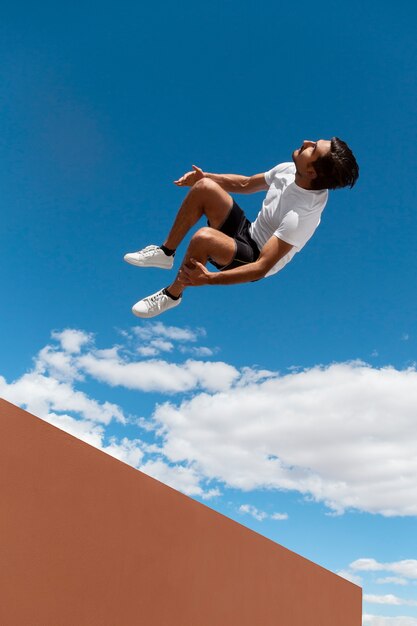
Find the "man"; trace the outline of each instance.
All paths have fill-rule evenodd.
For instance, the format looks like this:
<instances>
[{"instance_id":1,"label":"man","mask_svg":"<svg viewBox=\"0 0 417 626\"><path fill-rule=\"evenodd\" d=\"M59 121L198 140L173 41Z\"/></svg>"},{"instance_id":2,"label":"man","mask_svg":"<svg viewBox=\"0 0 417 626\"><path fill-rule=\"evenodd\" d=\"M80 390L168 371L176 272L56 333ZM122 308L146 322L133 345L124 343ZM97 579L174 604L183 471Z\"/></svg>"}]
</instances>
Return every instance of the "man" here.
<instances>
[{"instance_id":1,"label":"man","mask_svg":"<svg viewBox=\"0 0 417 626\"><path fill-rule=\"evenodd\" d=\"M359 175L359 168L352 152L345 142L335 137L330 140L306 141L292 153L292 163L283 163L266 172L251 176L207 173L195 166L174 184L191 188L180 208L170 232L162 246L152 245L124 257L125 261L139 267L156 267L169 270L173 267L175 251L187 233L203 215L207 218L207 225L196 232L191 240L176 278L168 286L136 303L131 310L140 318L151 318L179 305L186 287L208 285L227 285L255 281L280 271L310 239L320 222L320 217L328 198L328 190L354 185ZM251 224L229 193L252 193L266 190L267 194L256 220ZM208 261L221 271L211 272L204 267Z\"/></svg>"}]
</instances>

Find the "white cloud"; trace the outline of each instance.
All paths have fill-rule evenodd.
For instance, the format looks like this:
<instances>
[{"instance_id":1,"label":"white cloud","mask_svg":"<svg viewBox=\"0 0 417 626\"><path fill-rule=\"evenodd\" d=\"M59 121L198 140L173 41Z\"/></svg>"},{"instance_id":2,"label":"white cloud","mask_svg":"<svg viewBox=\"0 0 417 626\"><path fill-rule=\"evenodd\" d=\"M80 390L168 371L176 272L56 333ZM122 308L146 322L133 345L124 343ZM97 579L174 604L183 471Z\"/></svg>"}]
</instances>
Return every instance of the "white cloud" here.
<instances>
[{"instance_id":1,"label":"white cloud","mask_svg":"<svg viewBox=\"0 0 417 626\"><path fill-rule=\"evenodd\" d=\"M155 356L158 354L158 350L154 347L150 345L146 345L144 346L139 346L137 349L138 354L145 357L150 357Z\"/></svg>"},{"instance_id":2,"label":"white cloud","mask_svg":"<svg viewBox=\"0 0 417 626\"><path fill-rule=\"evenodd\" d=\"M239 507L239 513L248 514L258 521L262 521L266 519L269 519L277 521L282 521L288 519L288 515L285 513L277 513L269 514L265 512L258 509L252 505L248 504L244 504Z\"/></svg>"},{"instance_id":3,"label":"white cloud","mask_svg":"<svg viewBox=\"0 0 417 626\"><path fill-rule=\"evenodd\" d=\"M273 520L278 521L283 521L288 519L288 514L286 513L274 513L269 517Z\"/></svg>"},{"instance_id":4,"label":"white cloud","mask_svg":"<svg viewBox=\"0 0 417 626\"><path fill-rule=\"evenodd\" d=\"M124 436L120 442L116 438L112 438L110 444L103 447L103 451L123 462L128 464L136 468L138 468L144 456L142 441L138 439L130 440Z\"/></svg>"},{"instance_id":5,"label":"white cloud","mask_svg":"<svg viewBox=\"0 0 417 626\"><path fill-rule=\"evenodd\" d=\"M372 558L361 558L351 563L348 569L337 573L354 583L367 587L368 585L383 584L399 585L406 586L416 577L416 569L417 561L411 559L399 561L382 563ZM390 607L398 607L400 606L417 607L417 600L413 598L403 598L391 593L384 594L364 593L363 599L366 604L375 604ZM391 624L391 621L384 622L385 619L395 619L378 616L367 616L370 618L363 624ZM407 573L402 576L389 576L382 578L376 578L375 574L382 571L398 572ZM357 572L366 575L364 584L362 577ZM413 587L408 588L413 592ZM396 624L394 620L392 624Z\"/></svg>"},{"instance_id":6,"label":"white cloud","mask_svg":"<svg viewBox=\"0 0 417 626\"><path fill-rule=\"evenodd\" d=\"M148 461L140 467L141 471L158 480L190 496L198 496L207 499L220 495L219 489L210 489L205 491L200 484L203 477L193 467L178 465L170 465L166 463L161 459L157 459Z\"/></svg>"},{"instance_id":7,"label":"white cloud","mask_svg":"<svg viewBox=\"0 0 417 626\"><path fill-rule=\"evenodd\" d=\"M144 325L134 327L129 331L120 330L119 333L124 337L125 341L130 343L133 347L134 352L145 357L153 357L165 352L173 352L176 348L179 352L191 354L196 357L205 357L212 356L216 350L203 346L199 346L189 345L195 343L207 334L203 328L192 329L166 325L161 322L151 322L147 321Z\"/></svg>"},{"instance_id":8,"label":"white cloud","mask_svg":"<svg viewBox=\"0 0 417 626\"><path fill-rule=\"evenodd\" d=\"M59 380L62 381L72 382L76 380L82 380L83 376L74 363L73 356L64 351L61 351L51 346L47 345L41 350L37 356L35 366L35 371L42 374L47 373Z\"/></svg>"},{"instance_id":9,"label":"white cloud","mask_svg":"<svg viewBox=\"0 0 417 626\"><path fill-rule=\"evenodd\" d=\"M383 578L379 578L374 581L378 584L392 584L396 585L405 586L409 584L409 583L405 578L397 577L385 577Z\"/></svg>"},{"instance_id":10,"label":"white cloud","mask_svg":"<svg viewBox=\"0 0 417 626\"><path fill-rule=\"evenodd\" d=\"M355 584L359 586L363 585L362 584L362 578L348 570L341 570L337 572L337 576L338 575Z\"/></svg>"},{"instance_id":11,"label":"white cloud","mask_svg":"<svg viewBox=\"0 0 417 626\"><path fill-rule=\"evenodd\" d=\"M214 349L204 346L199 346L201 347L195 346L190 347L188 346L179 346L179 352L187 354L191 354L197 357L206 357L213 356L219 349Z\"/></svg>"},{"instance_id":12,"label":"white cloud","mask_svg":"<svg viewBox=\"0 0 417 626\"><path fill-rule=\"evenodd\" d=\"M49 423L72 435L90 445L95 447L125 463L137 468L140 464L144 455L143 448L145 447L140 440L130 440L126 437L117 442L116 438L112 438L109 444L104 444L105 434L105 429L102 425L86 420L75 419L69 415L49 413L42 418Z\"/></svg>"},{"instance_id":13,"label":"white cloud","mask_svg":"<svg viewBox=\"0 0 417 626\"><path fill-rule=\"evenodd\" d=\"M76 419L71 416L64 414L49 413L43 416L39 415L38 417L42 417L45 421L92 446L102 449L103 442L105 431L103 426L88 420Z\"/></svg>"},{"instance_id":14,"label":"white cloud","mask_svg":"<svg viewBox=\"0 0 417 626\"><path fill-rule=\"evenodd\" d=\"M93 335L80 330L72 329L66 329L61 332L52 332L52 338L60 342L62 348L65 352L74 353L79 353L82 347L89 343L92 339Z\"/></svg>"},{"instance_id":15,"label":"white cloud","mask_svg":"<svg viewBox=\"0 0 417 626\"><path fill-rule=\"evenodd\" d=\"M243 367L241 371L241 375L239 380L237 383L238 386L243 387L261 382L269 378L277 378L277 373L269 370L259 369L247 367Z\"/></svg>"},{"instance_id":16,"label":"white cloud","mask_svg":"<svg viewBox=\"0 0 417 626\"><path fill-rule=\"evenodd\" d=\"M8 384L4 378L0 377L0 395L11 402L24 407L30 412L42 418L46 418L50 413L61 412L73 412L81 416L84 420L109 424L113 419L123 424L126 419L121 409L116 405L108 402L100 403L88 397L85 393L75 390L70 384L61 382L50 376L32 372L24 375L16 381Z\"/></svg>"},{"instance_id":17,"label":"white cloud","mask_svg":"<svg viewBox=\"0 0 417 626\"><path fill-rule=\"evenodd\" d=\"M132 362L125 361L120 358L100 358L92 352L79 357L77 363L81 370L100 381L113 386L120 386L130 389L145 391L158 391L162 393L175 393L189 391L199 387L211 391L216 391L228 388L240 374L234 367L222 362L208 362L189 360L182 364L169 363L163 360L140 361Z\"/></svg>"},{"instance_id":18,"label":"white cloud","mask_svg":"<svg viewBox=\"0 0 417 626\"><path fill-rule=\"evenodd\" d=\"M154 339L147 345L139 346L137 349L138 354L146 357L149 356L155 356L162 352L171 352L174 348L174 343L161 339Z\"/></svg>"},{"instance_id":19,"label":"white cloud","mask_svg":"<svg viewBox=\"0 0 417 626\"><path fill-rule=\"evenodd\" d=\"M139 338L145 340L150 340L156 337L164 337L171 340L183 342L195 342L200 337L205 335L205 331L201 329L194 330L172 326L167 326L161 322L146 323L146 326L137 326L132 329L132 332Z\"/></svg>"},{"instance_id":20,"label":"white cloud","mask_svg":"<svg viewBox=\"0 0 417 626\"><path fill-rule=\"evenodd\" d=\"M414 427L417 402L417 372L413 369L399 371L389 367L379 369L360 363L345 363L312 369L230 388L211 395L200 393L176 406L167 403L156 408L154 417L165 433L163 451L171 461L197 464L202 474L209 478L215 478L232 487L241 489L270 488L296 490L317 501L324 502L333 512L340 513L350 508L386 515L417 515L417 433Z\"/></svg>"},{"instance_id":21,"label":"white cloud","mask_svg":"<svg viewBox=\"0 0 417 626\"><path fill-rule=\"evenodd\" d=\"M399 598L399 597L392 594L379 595L371 594L364 594L363 598L365 602L377 604L391 605L396 606L404 605L413 606L417 606L417 601Z\"/></svg>"},{"instance_id":22,"label":"white cloud","mask_svg":"<svg viewBox=\"0 0 417 626\"><path fill-rule=\"evenodd\" d=\"M205 492L204 490L200 497L204 500L209 500L215 497L218 497L222 495L221 490L217 488L213 488L206 491Z\"/></svg>"},{"instance_id":23,"label":"white cloud","mask_svg":"<svg viewBox=\"0 0 417 626\"><path fill-rule=\"evenodd\" d=\"M161 352L170 352L174 349L174 344L172 342L161 339L156 339L152 340L151 345L156 349Z\"/></svg>"},{"instance_id":24,"label":"white cloud","mask_svg":"<svg viewBox=\"0 0 417 626\"><path fill-rule=\"evenodd\" d=\"M255 507L251 505L247 504L246 504L239 506L239 512L243 513L248 514L254 518L258 521L262 521L268 517L267 513L264 512L259 510Z\"/></svg>"},{"instance_id":25,"label":"white cloud","mask_svg":"<svg viewBox=\"0 0 417 626\"><path fill-rule=\"evenodd\" d=\"M363 614L363 626L417 626L417 619L410 617L405 616L391 617L387 617L379 616L368 614Z\"/></svg>"},{"instance_id":26,"label":"white cloud","mask_svg":"<svg viewBox=\"0 0 417 626\"><path fill-rule=\"evenodd\" d=\"M266 511L261 511L251 504L242 504L239 508L239 513L246 513L254 518L259 522L263 522L264 519L271 519L277 521L282 521L288 519L288 513L274 513L270 514L265 512Z\"/></svg>"},{"instance_id":27,"label":"white cloud","mask_svg":"<svg viewBox=\"0 0 417 626\"><path fill-rule=\"evenodd\" d=\"M379 562L372 558L361 558L351 563L349 567L354 570L359 571L369 571L373 572L378 571L386 571L398 574L404 578L417 579L417 560L413 559L409 559L393 562Z\"/></svg>"}]
</instances>

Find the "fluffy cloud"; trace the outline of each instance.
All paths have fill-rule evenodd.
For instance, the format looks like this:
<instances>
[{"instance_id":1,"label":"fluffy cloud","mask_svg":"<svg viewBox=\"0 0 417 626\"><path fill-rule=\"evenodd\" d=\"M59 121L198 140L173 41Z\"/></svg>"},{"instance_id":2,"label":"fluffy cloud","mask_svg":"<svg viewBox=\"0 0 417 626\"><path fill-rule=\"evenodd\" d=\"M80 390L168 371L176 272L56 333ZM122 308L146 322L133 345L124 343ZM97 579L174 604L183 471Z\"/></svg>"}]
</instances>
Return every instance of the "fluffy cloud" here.
<instances>
[{"instance_id":1,"label":"fluffy cloud","mask_svg":"<svg viewBox=\"0 0 417 626\"><path fill-rule=\"evenodd\" d=\"M375 584L390 584L406 586L415 579L417 572L416 568L417 561L411 559L393 562L382 563L372 558L361 558L351 563L348 569L337 573L357 584L373 588ZM402 606L413 607L417 607L417 600L414 598L402 598L392 593L381 595L365 592L363 598L366 605L376 604L386 607L392 612L394 608ZM363 620L363 626L405 626L409 624L417 626L417 622L413 617L395 616L397 617L380 616L365 614ZM396 572L400 572L404 575L402 577L394 576L383 578L376 578L376 573L381 571ZM408 587L409 592L414 595L414 587ZM361 576L357 575L359 571Z\"/></svg>"},{"instance_id":2,"label":"fluffy cloud","mask_svg":"<svg viewBox=\"0 0 417 626\"><path fill-rule=\"evenodd\" d=\"M66 329L61 332L56 332L56 331L52 333L52 338L60 342L62 348L65 352L74 353L79 353L82 347L89 343L93 339L93 335L80 330L72 329Z\"/></svg>"},{"instance_id":3,"label":"fluffy cloud","mask_svg":"<svg viewBox=\"0 0 417 626\"><path fill-rule=\"evenodd\" d=\"M141 471L166 484L190 496L199 496L206 500L220 495L220 491L216 488L212 489L202 489L201 484L203 477L193 467L178 465L169 465L161 459L157 459L148 461L140 467Z\"/></svg>"},{"instance_id":4,"label":"fluffy cloud","mask_svg":"<svg viewBox=\"0 0 417 626\"><path fill-rule=\"evenodd\" d=\"M195 357L209 357L214 355L219 350L216 348L210 348L206 346L201 346L189 345L196 342L205 336L205 330L201 328L195 329L167 326L160 322L149 322L143 326L136 326L129 332L124 331L122 334L132 342L136 341L136 352L142 356L149 357L154 357L166 352L171 352L176 349L181 353L192 355Z\"/></svg>"},{"instance_id":5,"label":"fluffy cloud","mask_svg":"<svg viewBox=\"0 0 417 626\"><path fill-rule=\"evenodd\" d=\"M195 463L204 476L217 479L232 487L247 490L258 488L274 488L284 490L296 490L317 501L323 502L336 514L349 508L387 515L417 515L417 434L414 427L417 402L417 372L413 369L399 371L389 367L378 369L359 363L345 363L311 369L244 384L238 382L224 391L210 394L200 392L177 406L167 402L156 409L154 419L164 433L163 452L170 461Z\"/></svg>"},{"instance_id":6,"label":"fluffy cloud","mask_svg":"<svg viewBox=\"0 0 417 626\"><path fill-rule=\"evenodd\" d=\"M172 352L175 346L171 342L160 339L156 339L151 341L148 345L140 346L137 349L138 354L145 357L150 357L155 356L162 352Z\"/></svg>"},{"instance_id":7,"label":"fluffy cloud","mask_svg":"<svg viewBox=\"0 0 417 626\"><path fill-rule=\"evenodd\" d=\"M244 504L239 507L239 512L241 513L248 514L258 521L262 521L266 519L270 519L278 521L288 520L288 515L285 513L277 513L269 514L265 512L260 510L253 506L248 504Z\"/></svg>"},{"instance_id":8,"label":"fluffy cloud","mask_svg":"<svg viewBox=\"0 0 417 626\"><path fill-rule=\"evenodd\" d=\"M397 606L405 605L410 606L417 606L417 601L405 599L400 598L392 594L379 595L371 594L364 594L364 601L369 603L378 604Z\"/></svg>"},{"instance_id":9,"label":"fluffy cloud","mask_svg":"<svg viewBox=\"0 0 417 626\"><path fill-rule=\"evenodd\" d=\"M248 504L244 504L239 507L239 512L242 513L248 514L258 521L262 521L268 517L267 513L263 511L258 510L257 508L253 506Z\"/></svg>"},{"instance_id":10,"label":"fluffy cloud","mask_svg":"<svg viewBox=\"0 0 417 626\"><path fill-rule=\"evenodd\" d=\"M349 567L353 570L358 571L374 572L379 571L385 571L397 574L405 578L417 580L417 560L413 559L409 559L393 562L389 562L381 563L372 558L361 558L351 563Z\"/></svg>"},{"instance_id":11,"label":"fluffy cloud","mask_svg":"<svg viewBox=\"0 0 417 626\"><path fill-rule=\"evenodd\" d=\"M73 412L77 414L84 420L91 422L98 422L108 425L113 419L124 424L126 419L121 409L116 405L108 402L100 403L90 398L83 392L75 390L71 384L58 380L52 376L38 373L35 366L35 371L25 374L18 380L8 384L4 378L0 376L0 395L11 402L24 407L30 412L45 419L52 413L61 412Z\"/></svg>"},{"instance_id":12,"label":"fluffy cloud","mask_svg":"<svg viewBox=\"0 0 417 626\"><path fill-rule=\"evenodd\" d=\"M41 415L37 415L42 418L46 421L60 429L97 448L103 449L103 444L105 431L102 425L88 420L78 419L66 414L58 414L51 412Z\"/></svg>"},{"instance_id":13,"label":"fluffy cloud","mask_svg":"<svg viewBox=\"0 0 417 626\"><path fill-rule=\"evenodd\" d=\"M101 425L87 420L75 419L69 415L63 414L48 413L47 415L41 416L44 420L66 432L112 456L117 459L134 467L138 468L144 456L144 451L146 447L140 439L130 440L125 437L119 442L115 437L111 438L109 443L105 443L105 428Z\"/></svg>"},{"instance_id":14,"label":"fluffy cloud","mask_svg":"<svg viewBox=\"0 0 417 626\"><path fill-rule=\"evenodd\" d=\"M206 335L204 329L191 329L165 325L161 322L150 322L143 326L137 326L132 329L132 332L135 336L144 341L150 341L156 338L163 338L178 342L196 342L198 338Z\"/></svg>"},{"instance_id":15,"label":"fluffy cloud","mask_svg":"<svg viewBox=\"0 0 417 626\"><path fill-rule=\"evenodd\" d=\"M392 584L397 585L404 586L408 585L408 581L404 578L398 577L385 577L383 578L379 578L374 581L378 584Z\"/></svg>"},{"instance_id":16,"label":"fluffy cloud","mask_svg":"<svg viewBox=\"0 0 417 626\"><path fill-rule=\"evenodd\" d=\"M417 619L410 617L405 616L393 617L387 617L379 616L368 614L363 614L363 626L417 626Z\"/></svg>"},{"instance_id":17,"label":"fluffy cloud","mask_svg":"<svg viewBox=\"0 0 417 626\"><path fill-rule=\"evenodd\" d=\"M178 350L182 353L186 353L191 354L196 357L209 357L214 355L219 349L214 349L204 346L191 346L193 347L185 346L180 346Z\"/></svg>"},{"instance_id":18,"label":"fluffy cloud","mask_svg":"<svg viewBox=\"0 0 417 626\"><path fill-rule=\"evenodd\" d=\"M80 369L94 378L113 386L120 386L130 389L149 392L176 393L190 391L200 387L209 391L217 391L228 388L239 375L238 371L234 367L222 362L207 362L188 360L182 364L169 363L163 360L155 360L128 362L119 357L105 358L93 353L89 353L78 357L77 364Z\"/></svg>"},{"instance_id":19,"label":"fluffy cloud","mask_svg":"<svg viewBox=\"0 0 417 626\"><path fill-rule=\"evenodd\" d=\"M277 521L283 521L288 519L288 514L286 513L273 513L272 515L271 513L270 519Z\"/></svg>"},{"instance_id":20,"label":"fluffy cloud","mask_svg":"<svg viewBox=\"0 0 417 626\"><path fill-rule=\"evenodd\" d=\"M355 584L359 586L363 585L362 584L362 578L359 576L348 570L341 570L335 573L338 575Z\"/></svg>"},{"instance_id":21,"label":"fluffy cloud","mask_svg":"<svg viewBox=\"0 0 417 626\"><path fill-rule=\"evenodd\" d=\"M124 436L119 442L114 436L108 445L102 446L102 450L115 458L136 468L138 468L144 456L144 450L145 446L140 439L131 440Z\"/></svg>"}]
</instances>

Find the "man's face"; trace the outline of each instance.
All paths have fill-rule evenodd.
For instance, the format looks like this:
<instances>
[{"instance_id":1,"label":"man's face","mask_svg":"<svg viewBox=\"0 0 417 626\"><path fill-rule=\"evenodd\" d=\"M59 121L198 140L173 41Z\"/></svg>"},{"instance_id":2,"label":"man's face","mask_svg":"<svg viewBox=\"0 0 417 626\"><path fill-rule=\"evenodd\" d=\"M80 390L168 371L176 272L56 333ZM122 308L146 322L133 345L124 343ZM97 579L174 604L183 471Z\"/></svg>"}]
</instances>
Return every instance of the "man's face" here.
<instances>
[{"instance_id":1,"label":"man's face","mask_svg":"<svg viewBox=\"0 0 417 626\"><path fill-rule=\"evenodd\" d=\"M292 153L292 158L296 167L297 173L301 178L313 180L316 176L312 163L320 157L324 156L331 150L331 144L330 140L325 140L321 139L317 141L311 141L307 140L303 141L302 145Z\"/></svg>"}]
</instances>

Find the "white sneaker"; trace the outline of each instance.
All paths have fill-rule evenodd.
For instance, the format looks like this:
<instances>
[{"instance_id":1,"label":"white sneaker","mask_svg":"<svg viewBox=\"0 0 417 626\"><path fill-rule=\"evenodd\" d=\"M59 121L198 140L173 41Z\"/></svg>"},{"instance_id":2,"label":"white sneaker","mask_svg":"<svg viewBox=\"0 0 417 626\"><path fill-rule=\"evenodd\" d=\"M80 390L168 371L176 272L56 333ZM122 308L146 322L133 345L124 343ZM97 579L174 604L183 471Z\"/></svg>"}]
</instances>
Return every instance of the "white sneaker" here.
<instances>
[{"instance_id":1,"label":"white sneaker","mask_svg":"<svg viewBox=\"0 0 417 626\"><path fill-rule=\"evenodd\" d=\"M136 303L132 308L133 315L143 318L152 318L168 310L177 306L181 303L182 297L176 300L173 299L166 294L165 289L161 289L161 290L152 295L144 298Z\"/></svg>"},{"instance_id":2,"label":"white sneaker","mask_svg":"<svg viewBox=\"0 0 417 626\"><path fill-rule=\"evenodd\" d=\"M155 245L150 245L136 252L128 253L123 257L125 261L133 265L141 267L155 267L165 269L170 269L173 267L174 259L174 255L170 256L166 255L160 247Z\"/></svg>"}]
</instances>

